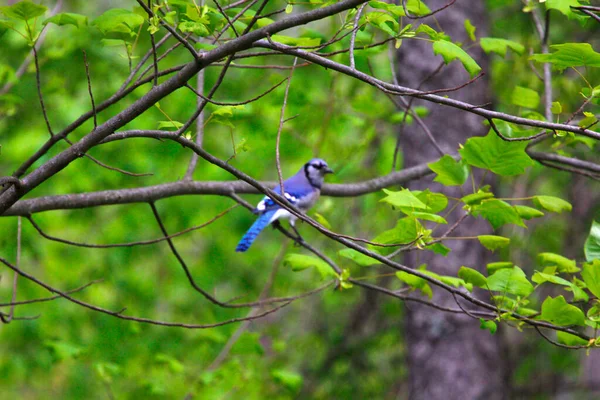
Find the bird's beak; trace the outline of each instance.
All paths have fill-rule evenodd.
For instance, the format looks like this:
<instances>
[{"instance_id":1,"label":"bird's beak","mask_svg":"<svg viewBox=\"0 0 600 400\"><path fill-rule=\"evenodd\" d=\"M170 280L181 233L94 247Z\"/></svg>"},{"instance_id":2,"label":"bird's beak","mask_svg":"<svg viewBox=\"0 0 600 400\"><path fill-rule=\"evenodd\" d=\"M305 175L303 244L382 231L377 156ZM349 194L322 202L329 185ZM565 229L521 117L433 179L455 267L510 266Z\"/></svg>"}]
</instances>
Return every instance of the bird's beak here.
<instances>
[{"instance_id":1,"label":"bird's beak","mask_svg":"<svg viewBox=\"0 0 600 400\"><path fill-rule=\"evenodd\" d=\"M324 170L325 174L334 174L334 172L331 168L327 167Z\"/></svg>"}]
</instances>

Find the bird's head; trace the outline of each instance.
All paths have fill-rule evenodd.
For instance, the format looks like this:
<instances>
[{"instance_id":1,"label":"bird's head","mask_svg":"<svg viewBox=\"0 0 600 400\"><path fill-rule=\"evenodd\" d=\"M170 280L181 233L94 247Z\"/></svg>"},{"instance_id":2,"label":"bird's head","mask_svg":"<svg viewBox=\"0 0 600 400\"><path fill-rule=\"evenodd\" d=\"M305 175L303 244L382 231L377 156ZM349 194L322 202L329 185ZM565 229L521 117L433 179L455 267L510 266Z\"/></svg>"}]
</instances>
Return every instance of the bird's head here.
<instances>
[{"instance_id":1,"label":"bird's head","mask_svg":"<svg viewBox=\"0 0 600 400\"><path fill-rule=\"evenodd\" d=\"M313 186L320 188L324 180L325 175L333 173L333 171L324 160L317 158L311 160L304 165L304 172L306 177Z\"/></svg>"}]
</instances>

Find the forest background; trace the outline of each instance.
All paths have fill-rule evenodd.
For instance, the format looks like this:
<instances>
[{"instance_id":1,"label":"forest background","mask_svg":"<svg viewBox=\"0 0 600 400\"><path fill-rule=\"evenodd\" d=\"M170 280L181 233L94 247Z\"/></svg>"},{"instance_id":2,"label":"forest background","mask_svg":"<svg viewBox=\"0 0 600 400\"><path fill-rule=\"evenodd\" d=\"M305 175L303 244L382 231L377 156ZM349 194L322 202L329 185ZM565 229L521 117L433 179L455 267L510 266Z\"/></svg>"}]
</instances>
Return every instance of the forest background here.
<instances>
[{"instance_id":1,"label":"forest background","mask_svg":"<svg viewBox=\"0 0 600 400\"><path fill-rule=\"evenodd\" d=\"M0 398L203 398L574 399L596 399L600 391L598 328L600 321L600 171L598 114L600 89L599 5L581 0L514 1L310 1L242 0L98 1L9 1L0 8L0 330ZM297 227L305 241L296 245L287 226L265 230L247 253L235 253L235 245L256 217L248 210L266 193L289 208L271 189L316 155L326 160L337 174L328 178L321 199Z\"/></svg>"}]
</instances>

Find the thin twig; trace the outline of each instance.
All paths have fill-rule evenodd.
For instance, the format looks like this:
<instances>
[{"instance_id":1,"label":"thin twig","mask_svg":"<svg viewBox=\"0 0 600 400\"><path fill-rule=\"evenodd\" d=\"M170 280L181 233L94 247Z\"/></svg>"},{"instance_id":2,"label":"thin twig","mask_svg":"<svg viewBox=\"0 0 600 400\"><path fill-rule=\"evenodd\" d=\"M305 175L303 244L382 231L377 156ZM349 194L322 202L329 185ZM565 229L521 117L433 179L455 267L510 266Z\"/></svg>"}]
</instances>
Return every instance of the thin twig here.
<instances>
[{"instance_id":1,"label":"thin twig","mask_svg":"<svg viewBox=\"0 0 600 400\"><path fill-rule=\"evenodd\" d=\"M87 80L88 88L88 92L90 97L92 108L94 127L95 130L97 127L97 114L96 109L91 83L89 68L86 51L82 49L84 61Z\"/></svg>"},{"instance_id":2,"label":"thin twig","mask_svg":"<svg viewBox=\"0 0 600 400\"><path fill-rule=\"evenodd\" d=\"M284 82L286 82L288 78L284 78L278 83L273 86L266 91L248 100L243 101L239 102L222 102L211 99L205 96L200 92L196 90L190 85L186 83L186 87L195 93L199 97L204 100L210 103L221 106L234 106L245 105L251 103L260 99L270 93L277 88Z\"/></svg>"},{"instance_id":3,"label":"thin twig","mask_svg":"<svg viewBox=\"0 0 600 400\"><path fill-rule=\"evenodd\" d=\"M492 118L488 118L487 120L490 126L495 133L499 137L504 141L510 142L515 141L529 141L543 137L549 134L547 130L543 130L543 131L534 135L523 137L515 137L513 138L504 136L499 130L495 124Z\"/></svg>"},{"instance_id":4,"label":"thin twig","mask_svg":"<svg viewBox=\"0 0 600 400\"><path fill-rule=\"evenodd\" d=\"M170 235L168 237L164 237L148 240L123 243L107 244L94 244L72 241L52 236L43 231L41 227L34 221L31 215L27 216L27 218L32 225L38 232L43 237L49 240L54 241L73 246L87 248L105 249L110 248L131 247L155 244L175 237L181 236L187 233L201 229L211 224L225 215L237 207L237 205L235 205L218 214L206 222L196 226L191 227Z\"/></svg>"},{"instance_id":5,"label":"thin twig","mask_svg":"<svg viewBox=\"0 0 600 400\"><path fill-rule=\"evenodd\" d=\"M250 318L246 317L235 318L211 324L191 324L175 322L169 322L154 320L150 319L123 315L124 309L117 311L113 311L90 304L74 298L66 293L55 288L43 282L12 264L0 256L0 262L27 279L33 282L47 290L83 307L124 320L167 327L178 327L190 329L206 329L243 321L247 320L258 319L275 312L291 303L292 302L286 302L282 304Z\"/></svg>"},{"instance_id":6,"label":"thin twig","mask_svg":"<svg viewBox=\"0 0 600 400\"><path fill-rule=\"evenodd\" d=\"M157 86L158 84L158 65L156 47L154 35L154 33L149 32L151 44L151 48L153 60L154 73L154 77L153 86ZM151 8L151 4L152 0L148 0L148 8L152 9Z\"/></svg>"},{"instance_id":7,"label":"thin twig","mask_svg":"<svg viewBox=\"0 0 600 400\"><path fill-rule=\"evenodd\" d=\"M239 37L239 34L236 29L233 22L230 19L217 0L213 0L218 9L221 14L226 20L228 24L226 27L231 27L236 37Z\"/></svg>"},{"instance_id":8,"label":"thin twig","mask_svg":"<svg viewBox=\"0 0 600 400\"><path fill-rule=\"evenodd\" d=\"M39 100L45 122L49 133L51 138L54 136L48 117L43 98L41 87L40 70L38 57L37 50L35 46L32 47L34 58L34 62L36 70L36 83L38 95Z\"/></svg>"},{"instance_id":9,"label":"thin twig","mask_svg":"<svg viewBox=\"0 0 600 400\"><path fill-rule=\"evenodd\" d=\"M202 147L204 136L204 112L203 101L205 102L209 100L203 97L205 77L205 70L201 70L197 75L196 84L197 88L195 91L188 83L186 86L199 96L197 103L197 107L202 109L196 120L196 134L195 141L198 146ZM196 153L192 153L186 172L183 179L186 180L193 180L193 175L197 165L199 157Z\"/></svg>"},{"instance_id":10,"label":"thin twig","mask_svg":"<svg viewBox=\"0 0 600 400\"><path fill-rule=\"evenodd\" d=\"M281 134L283 129L285 112L286 107L288 98L289 91L295 67L297 62L297 58L294 58L293 65L289 75L284 95L283 103L281 108L280 115L280 119L276 139L276 169L277 169L280 188L282 194L285 193L283 182L283 178L280 161L280 146Z\"/></svg>"},{"instance_id":11,"label":"thin twig","mask_svg":"<svg viewBox=\"0 0 600 400\"><path fill-rule=\"evenodd\" d=\"M140 6L144 9L149 16L151 18L155 17L159 18L159 23L166 29L170 32L172 36L176 38L179 42L185 46L192 55L194 59L198 59L198 53L194 48L186 39L179 35L175 28L172 27L161 18L156 16L152 10L141 0L136 0Z\"/></svg>"},{"instance_id":12,"label":"thin twig","mask_svg":"<svg viewBox=\"0 0 600 400\"><path fill-rule=\"evenodd\" d=\"M19 274L15 270L13 278L12 294L11 296L10 309L8 314L6 317L2 314L0 314L0 318L4 324L8 324L13 320L16 303L18 284L18 280ZM22 231L22 218L20 215L17 219L17 250L15 266L20 267L21 253Z\"/></svg>"},{"instance_id":13,"label":"thin twig","mask_svg":"<svg viewBox=\"0 0 600 400\"><path fill-rule=\"evenodd\" d=\"M49 297L32 299L29 300L15 301L11 303L0 303L0 307L15 306L28 305L36 303L47 302L55 300L62 297L59 295ZM78 292L84 290L88 287L92 285L103 281L102 279L98 279L90 282L84 285L74 289L64 292L70 294Z\"/></svg>"}]
</instances>

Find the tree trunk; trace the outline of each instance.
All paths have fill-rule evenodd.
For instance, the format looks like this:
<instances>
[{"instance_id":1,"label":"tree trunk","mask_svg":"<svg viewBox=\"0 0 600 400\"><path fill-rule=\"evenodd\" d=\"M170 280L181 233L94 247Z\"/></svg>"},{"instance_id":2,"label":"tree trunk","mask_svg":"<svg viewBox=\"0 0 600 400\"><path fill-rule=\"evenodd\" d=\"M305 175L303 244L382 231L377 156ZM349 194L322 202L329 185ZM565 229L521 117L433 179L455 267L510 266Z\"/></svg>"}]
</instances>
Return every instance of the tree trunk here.
<instances>
[{"instance_id":1,"label":"tree trunk","mask_svg":"<svg viewBox=\"0 0 600 400\"><path fill-rule=\"evenodd\" d=\"M406 329L410 389L408 397L412 400L434 400L475 399L498 400L507 398L508 385L499 337L479 328L479 322L464 314L451 314L413 303L407 306ZM470 79L463 67L456 61L434 73L442 61L441 57L434 56L429 42L418 40L405 40L397 54L396 71L400 84L413 87L424 81L422 89L427 90L459 86ZM484 135L487 130L478 116L450 108L427 104L431 112L424 120L444 152L456 154L459 144L465 142L470 136ZM463 265L482 270L489 261L489 251L470 241L444 242L453 249L447 257L422 252L406 255L405 263L414 269L424 262L437 273L456 276L457 270ZM434 16L442 29L455 40L467 44L472 43L466 34L463 25L465 19L470 19L477 28L477 36L484 36L487 29L484 2L460 1ZM413 123L401 133L401 144L404 156L404 166L408 167L437 160L441 155L417 124ZM487 83L483 78L457 92L450 93L451 97L477 104L485 103L490 99ZM466 218L453 235L468 236L474 233L482 234L491 230L485 221ZM442 191L450 196L460 197L472 190L470 181L462 188L444 188L430 181L421 180L409 188L422 190L428 187ZM454 308L459 308L451 295L437 291L432 299L435 303ZM468 50L487 72L485 57L477 47ZM446 5L447 0L427 1L432 10ZM458 207L448 221L457 219L464 211ZM436 26L430 17L425 23ZM426 104L415 100L413 105ZM441 235L443 227L436 233Z\"/></svg>"}]
</instances>

